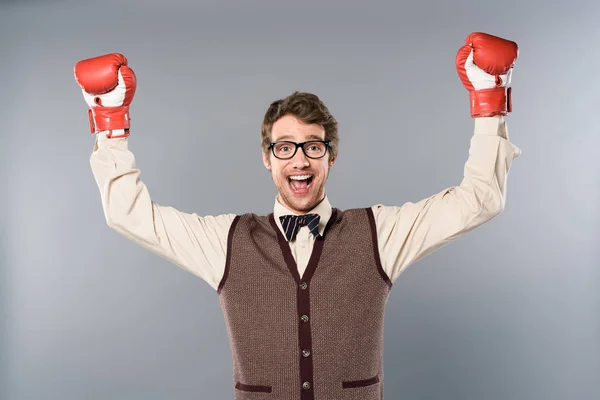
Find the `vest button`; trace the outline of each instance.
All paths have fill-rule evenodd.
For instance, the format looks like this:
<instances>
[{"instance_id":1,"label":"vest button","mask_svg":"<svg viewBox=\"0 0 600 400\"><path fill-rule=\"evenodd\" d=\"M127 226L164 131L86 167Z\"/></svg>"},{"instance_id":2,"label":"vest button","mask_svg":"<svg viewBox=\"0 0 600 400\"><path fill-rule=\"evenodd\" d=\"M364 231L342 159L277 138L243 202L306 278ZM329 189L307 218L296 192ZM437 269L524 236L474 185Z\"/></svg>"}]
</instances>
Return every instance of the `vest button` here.
<instances>
[{"instance_id":1,"label":"vest button","mask_svg":"<svg viewBox=\"0 0 600 400\"><path fill-rule=\"evenodd\" d=\"M302 387L303 387L304 390L308 390L312 387L311 386L310 382L304 382Z\"/></svg>"},{"instance_id":2,"label":"vest button","mask_svg":"<svg viewBox=\"0 0 600 400\"><path fill-rule=\"evenodd\" d=\"M309 319L307 315L302 315L301 318L302 322L308 322Z\"/></svg>"},{"instance_id":3,"label":"vest button","mask_svg":"<svg viewBox=\"0 0 600 400\"><path fill-rule=\"evenodd\" d=\"M302 352L302 354L304 357L308 357L310 354L310 350L306 349L305 348Z\"/></svg>"},{"instance_id":4,"label":"vest button","mask_svg":"<svg viewBox=\"0 0 600 400\"><path fill-rule=\"evenodd\" d=\"M308 285L307 284L306 282L302 282L300 285L300 287L302 290L306 290Z\"/></svg>"}]
</instances>

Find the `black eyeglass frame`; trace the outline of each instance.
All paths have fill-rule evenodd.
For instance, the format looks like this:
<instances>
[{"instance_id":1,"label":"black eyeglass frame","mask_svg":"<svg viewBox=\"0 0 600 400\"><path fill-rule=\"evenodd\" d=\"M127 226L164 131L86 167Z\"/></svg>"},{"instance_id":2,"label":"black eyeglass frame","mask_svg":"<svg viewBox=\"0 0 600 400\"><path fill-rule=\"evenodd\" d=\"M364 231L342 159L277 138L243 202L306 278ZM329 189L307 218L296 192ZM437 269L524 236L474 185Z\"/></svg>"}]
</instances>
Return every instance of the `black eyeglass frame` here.
<instances>
[{"instance_id":1,"label":"black eyeglass frame","mask_svg":"<svg viewBox=\"0 0 600 400\"><path fill-rule=\"evenodd\" d=\"M272 153L276 158L284 160L290 159L294 157L297 152L298 148L302 148L302 150L305 156L312 159L319 159L324 157L327 153L330 146L330 140L312 140L300 143L292 142L294 141L280 140L282 141L273 142L269 143L269 149L271 149ZM274 145L278 143L289 143L295 145L295 148L293 153L291 156L284 158L279 157L275 154ZM326 145L325 151L322 156L316 157L309 156L305 151L304 146L309 143L322 143Z\"/></svg>"}]
</instances>

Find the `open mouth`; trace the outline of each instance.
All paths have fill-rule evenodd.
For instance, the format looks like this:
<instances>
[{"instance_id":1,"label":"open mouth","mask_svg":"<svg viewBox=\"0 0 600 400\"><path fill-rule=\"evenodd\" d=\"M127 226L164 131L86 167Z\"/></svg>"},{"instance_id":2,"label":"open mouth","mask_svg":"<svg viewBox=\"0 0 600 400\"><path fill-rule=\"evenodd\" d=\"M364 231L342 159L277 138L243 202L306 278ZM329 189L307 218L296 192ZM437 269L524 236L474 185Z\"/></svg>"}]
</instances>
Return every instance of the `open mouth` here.
<instances>
[{"instance_id":1,"label":"open mouth","mask_svg":"<svg viewBox=\"0 0 600 400\"><path fill-rule=\"evenodd\" d=\"M313 179L313 175L300 175L291 177L293 176L288 177L288 182L291 188L294 192L299 194L306 193L311 186Z\"/></svg>"}]
</instances>

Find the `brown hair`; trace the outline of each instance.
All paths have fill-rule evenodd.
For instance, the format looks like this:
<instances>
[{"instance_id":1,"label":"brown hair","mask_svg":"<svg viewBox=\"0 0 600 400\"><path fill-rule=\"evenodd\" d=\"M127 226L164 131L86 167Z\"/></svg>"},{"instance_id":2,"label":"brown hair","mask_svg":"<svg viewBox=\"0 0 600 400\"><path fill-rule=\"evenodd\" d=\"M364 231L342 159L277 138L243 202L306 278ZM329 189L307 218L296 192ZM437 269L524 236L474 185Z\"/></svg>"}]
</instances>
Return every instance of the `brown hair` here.
<instances>
[{"instance_id":1,"label":"brown hair","mask_svg":"<svg viewBox=\"0 0 600 400\"><path fill-rule=\"evenodd\" d=\"M331 115L328 109L322 101L316 95L309 93L296 91L283 99L274 101L269 107L265 114L261 128L261 135L263 152L268 153L268 148L271 141L271 136L273 124L280 118L289 113L305 123L322 125L325 131L325 140L330 141L329 160L331 160L337 156L339 140L337 120Z\"/></svg>"}]
</instances>

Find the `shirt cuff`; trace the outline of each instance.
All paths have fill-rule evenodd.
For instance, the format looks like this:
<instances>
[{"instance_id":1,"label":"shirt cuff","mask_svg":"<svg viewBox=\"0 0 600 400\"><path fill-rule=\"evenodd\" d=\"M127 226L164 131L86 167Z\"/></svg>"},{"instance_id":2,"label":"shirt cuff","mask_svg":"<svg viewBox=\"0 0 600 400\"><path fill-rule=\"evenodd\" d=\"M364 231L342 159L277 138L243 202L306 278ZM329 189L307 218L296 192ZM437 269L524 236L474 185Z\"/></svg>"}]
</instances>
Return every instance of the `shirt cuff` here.
<instances>
[{"instance_id":1,"label":"shirt cuff","mask_svg":"<svg viewBox=\"0 0 600 400\"><path fill-rule=\"evenodd\" d=\"M494 116L492 117L481 117L475 118L475 123L474 134L477 135L500 136L501 137L507 139L506 124L503 116Z\"/></svg>"}]
</instances>

